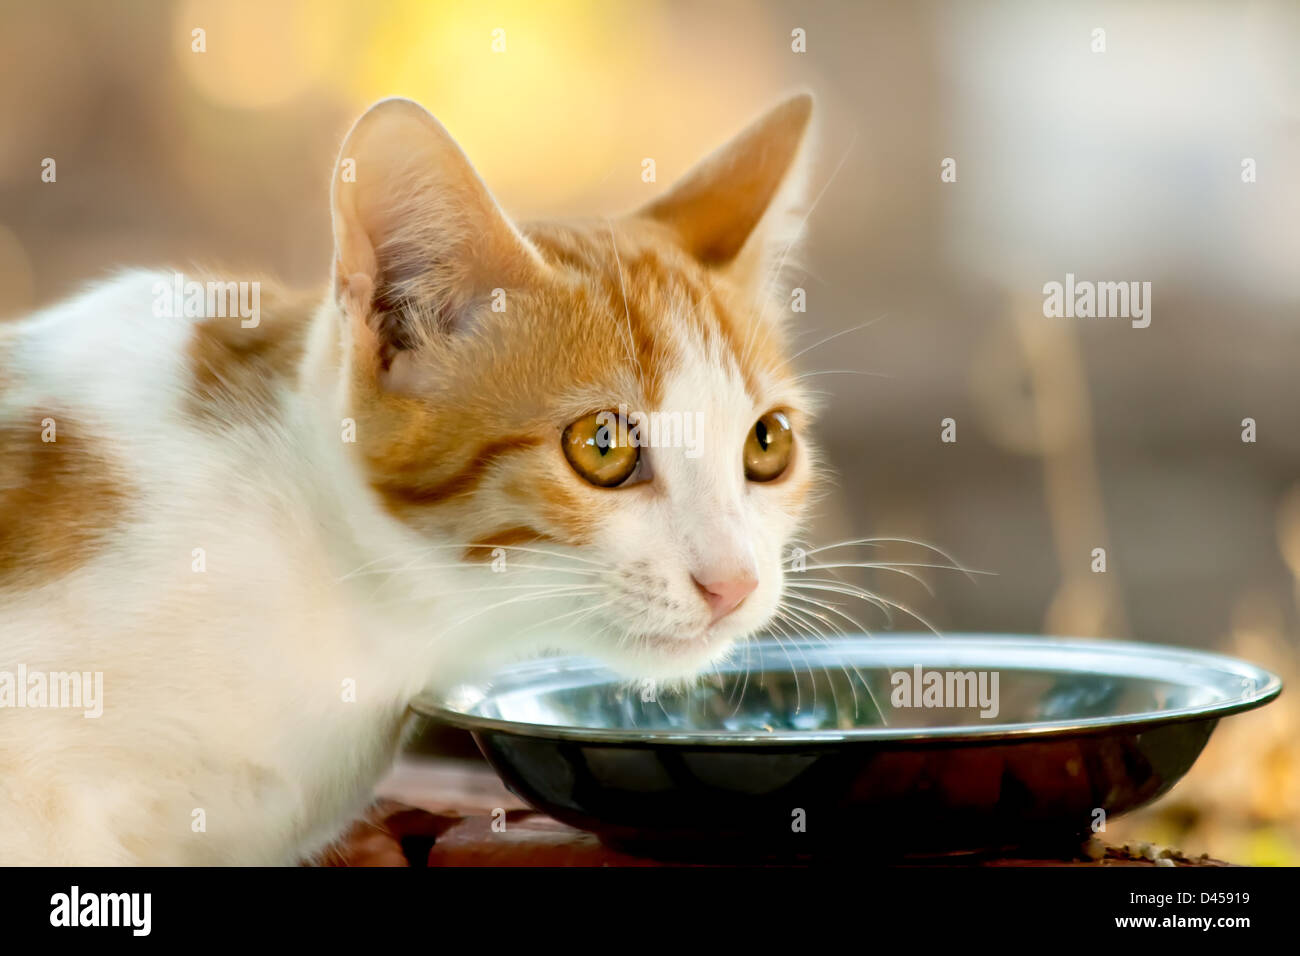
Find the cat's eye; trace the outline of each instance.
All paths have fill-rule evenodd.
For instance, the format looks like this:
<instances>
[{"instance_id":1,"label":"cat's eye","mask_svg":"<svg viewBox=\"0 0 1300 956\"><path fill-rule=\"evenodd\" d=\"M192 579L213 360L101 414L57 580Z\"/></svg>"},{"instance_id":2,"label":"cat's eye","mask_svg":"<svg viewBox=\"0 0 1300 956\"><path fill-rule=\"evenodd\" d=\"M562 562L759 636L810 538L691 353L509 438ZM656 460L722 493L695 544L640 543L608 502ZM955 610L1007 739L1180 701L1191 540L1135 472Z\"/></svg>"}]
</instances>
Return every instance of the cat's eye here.
<instances>
[{"instance_id":1,"label":"cat's eye","mask_svg":"<svg viewBox=\"0 0 1300 956\"><path fill-rule=\"evenodd\" d=\"M608 488L620 485L632 475L638 464L639 448L630 442L627 428L617 414L612 412L600 412L585 417L569 425L563 432L562 444L567 460L578 474L592 484Z\"/></svg>"},{"instance_id":2,"label":"cat's eye","mask_svg":"<svg viewBox=\"0 0 1300 956\"><path fill-rule=\"evenodd\" d=\"M760 482L771 481L781 476L786 470L791 460L793 448L793 433L787 416L782 411L771 411L760 418L749 432L744 446L743 457L746 477L751 481Z\"/></svg>"}]
</instances>

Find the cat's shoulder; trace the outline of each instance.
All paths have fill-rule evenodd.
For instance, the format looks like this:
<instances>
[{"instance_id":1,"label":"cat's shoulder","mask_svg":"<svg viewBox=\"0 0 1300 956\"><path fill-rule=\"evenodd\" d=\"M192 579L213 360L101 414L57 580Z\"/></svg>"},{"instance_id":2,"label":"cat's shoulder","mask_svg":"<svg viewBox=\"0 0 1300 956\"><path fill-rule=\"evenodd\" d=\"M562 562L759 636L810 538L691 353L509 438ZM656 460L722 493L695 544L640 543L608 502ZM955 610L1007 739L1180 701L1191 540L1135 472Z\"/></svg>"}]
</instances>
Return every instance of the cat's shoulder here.
<instances>
[{"instance_id":1,"label":"cat's shoulder","mask_svg":"<svg viewBox=\"0 0 1300 956\"><path fill-rule=\"evenodd\" d=\"M174 484L179 474L233 466L248 454L250 428L275 424L293 390L316 299L289 293L269 283L258 283L256 321L238 314L188 315L160 304L160 296L174 296L175 272L133 270L96 284L77 295L21 319L0 322L0 529L0 591L17 576L41 579L79 566L161 486Z\"/></svg>"},{"instance_id":2,"label":"cat's shoulder","mask_svg":"<svg viewBox=\"0 0 1300 956\"><path fill-rule=\"evenodd\" d=\"M76 296L25 317L0 323L0 527L0 589L21 581L37 583L77 567L93 554L119 521L139 483L129 455L123 453L124 423L133 419L139 424L162 372L155 359L164 352L169 330L177 344L180 330L155 329L155 341L131 331L135 306L149 282L147 273L133 271L95 285Z\"/></svg>"},{"instance_id":3,"label":"cat's shoulder","mask_svg":"<svg viewBox=\"0 0 1300 956\"><path fill-rule=\"evenodd\" d=\"M176 379L176 357L191 332L178 323L150 322L149 297L153 273L133 270L93 285L74 296L29 315L0 324L0 422L11 440L16 429L48 419L97 418L105 420L138 414L143 408L156 407L158 398Z\"/></svg>"},{"instance_id":4,"label":"cat's shoulder","mask_svg":"<svg viewBox=\"0 0 1300 956\"><path fill-rule=\"evenodd\" d=\"M0 325L0 419L54 399L88 409L129 414L138 423L142 414L176 411L204 425L251 421L270 412L281 389L293 387L320 297L318 293L295 292L267 279L237 280L214 272L189 274L166 270L130 270L95 284L78 295L19 320Z\"/></svg>"}]
</instances>

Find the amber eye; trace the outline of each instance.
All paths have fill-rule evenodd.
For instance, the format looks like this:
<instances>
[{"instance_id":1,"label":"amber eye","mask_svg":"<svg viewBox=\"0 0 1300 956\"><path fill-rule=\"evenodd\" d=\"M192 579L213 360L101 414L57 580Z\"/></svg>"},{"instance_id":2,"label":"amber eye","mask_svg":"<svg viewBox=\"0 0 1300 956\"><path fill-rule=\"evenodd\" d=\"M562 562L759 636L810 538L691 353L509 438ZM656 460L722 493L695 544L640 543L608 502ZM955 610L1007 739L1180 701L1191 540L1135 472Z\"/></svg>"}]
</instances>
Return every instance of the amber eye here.
<instances>
[{"instance_id":1,"label":"amber eye","mask_svg":"<svg viewBox=\"0 0 1300 956\"><path fill-rule=\"evenodd\" d=\"M562 435L562 445L567 459L577 473L592 484L602 487L613 487L621 484L631 476L639 461L639 448L628 442L628 428L615 412L602 412L590 415L569 425Z\"/></svg>"},{"instance_id":2,"label":"amber eye","mask_svg":"<svg viewBox=\"0 0 1300 956\"><path fill-rule=\"evenodd\" d=\"M784 473L790 463L793 447L793 433L787 416L782 411L772 411L761 417L750 432L744 446L743 456L746 477L751 481L760 482L772 481Z\"/></svg>"}]
</instances>

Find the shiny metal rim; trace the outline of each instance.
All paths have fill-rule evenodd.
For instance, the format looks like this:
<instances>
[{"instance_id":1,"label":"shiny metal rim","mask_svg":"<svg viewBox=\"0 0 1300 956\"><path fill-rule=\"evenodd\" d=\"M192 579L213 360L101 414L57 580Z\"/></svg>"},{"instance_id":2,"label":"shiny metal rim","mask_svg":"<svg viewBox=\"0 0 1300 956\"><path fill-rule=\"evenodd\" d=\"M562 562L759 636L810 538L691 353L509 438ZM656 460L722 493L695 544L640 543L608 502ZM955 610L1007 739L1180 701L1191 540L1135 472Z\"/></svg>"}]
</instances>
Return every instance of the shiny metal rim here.
<instances>
[{"instance_id":1,"label":"shiny metal rim","mask_svg":"<svg viewBox=\"0 0 1300 956\"><path fill-rule=\"evenodd\" d=\"M594 660L569 657L542 658L508 667L487 681L463 685L443 695L421 694L410 705L416 713L473 732L491 732L546 739L635 745L746 746L781 747L862 742L903 742L933 744L1067 736L1119 730L1138 731L1172 723L1219 718L1257 708L1278 697L1283 687L1279 676L1226 655L1184 648L1107 640L964 634L938 638L931 635L843 638L828 645L810 640L798 647L814 661L837 664L844 659L886 667L937 666L939 661L954 669L1050 669L1162 680L1187 685L1189 673L1198 672L1247 685L1251 691L1207 705L1057 721L920 728L869 727L838 730L756 732L643 730L521 722L474 714L466 708L491 696L567 679L571 686L617 680ZM759 639L755 645L777 653L778 643ZM724 672L740 672L742 661L719 665Z\"/></svg>"}]
</instances>

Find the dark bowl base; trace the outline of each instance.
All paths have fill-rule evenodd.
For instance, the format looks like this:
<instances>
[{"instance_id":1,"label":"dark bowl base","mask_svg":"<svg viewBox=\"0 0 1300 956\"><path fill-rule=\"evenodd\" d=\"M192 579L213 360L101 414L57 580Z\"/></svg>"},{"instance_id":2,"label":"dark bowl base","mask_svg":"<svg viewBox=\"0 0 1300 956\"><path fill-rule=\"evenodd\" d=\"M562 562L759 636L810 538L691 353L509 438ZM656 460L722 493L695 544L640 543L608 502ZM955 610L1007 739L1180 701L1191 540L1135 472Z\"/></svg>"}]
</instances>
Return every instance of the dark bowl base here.
<instances>
[{"instance_id":1,"label":"dark bowl base","mask_svg":"<svg viewBox=\"0 0 1300 956\"><path fill-rule=\"evenodd\" d=\"M935 745L882 742L773 748L605 745L482 732L474 735L482 751L510 789L535 808L635 855L669 859L761 860L935 858L955 853L1004 853L1012 849L1072 852L1105 822L1160 797L1192 766L1217 722L1214 718L1170 723L1143 730L1110 731L1059 737Z\"/></svg>"}]
</instances>

